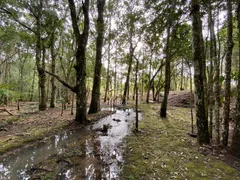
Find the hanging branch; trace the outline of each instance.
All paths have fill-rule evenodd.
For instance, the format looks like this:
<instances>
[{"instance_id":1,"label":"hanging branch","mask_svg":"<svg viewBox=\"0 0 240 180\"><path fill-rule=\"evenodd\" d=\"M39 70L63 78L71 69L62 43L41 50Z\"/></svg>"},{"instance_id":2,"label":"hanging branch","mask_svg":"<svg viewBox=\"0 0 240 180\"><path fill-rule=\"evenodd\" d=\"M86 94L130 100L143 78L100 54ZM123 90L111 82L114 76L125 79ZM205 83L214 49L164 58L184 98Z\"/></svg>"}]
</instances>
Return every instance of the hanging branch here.
<instances>
[{"instance_id":1,"label":"hanging branch","mask_svg":"<svg viewBox=\"0 0 240 180\"><path fill-rule=\"evenodd\" d=\"M60 83L71 90L71 91L76 93L76 88L75 87L70 85L59 77L59 76L48 71L44 69L37 65L40 70L43 71L51 76L52 76L57 79Z\"/></svg>"}]
</instances>

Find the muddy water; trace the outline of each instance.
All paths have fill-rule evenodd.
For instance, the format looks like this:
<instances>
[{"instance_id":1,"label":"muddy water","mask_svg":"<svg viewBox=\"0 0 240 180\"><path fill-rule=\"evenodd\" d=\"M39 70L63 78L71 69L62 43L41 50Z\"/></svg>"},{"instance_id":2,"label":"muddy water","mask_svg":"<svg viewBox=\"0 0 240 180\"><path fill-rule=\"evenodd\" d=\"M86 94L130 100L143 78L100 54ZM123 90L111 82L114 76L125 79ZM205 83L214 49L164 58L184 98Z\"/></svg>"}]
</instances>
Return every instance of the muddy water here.
<instances>
[{"instance_id":1,"label":"muddy water","mask_svg":"<svg viewBox=\"0 0 240 180\"><path fill-rule=\"evenodd\" d=\"M71 131L56 135L49 139L41 142L35 145L21 150L10 156L0 160L0 180L10 179L13 180L35 178L39 176L33 176L40 172L46 176L50 175L55 178L60 179L85 179L89 180L98 179L118 179L123 163L123 138L131 132L131 128L135 120L135 112L130 109L125 110L116 110L116 113L100 120L96 123L88 126L84 129ZM101 131L103 126L108 126L108 132L106 133Z\"/></svg>"}]
</instances>

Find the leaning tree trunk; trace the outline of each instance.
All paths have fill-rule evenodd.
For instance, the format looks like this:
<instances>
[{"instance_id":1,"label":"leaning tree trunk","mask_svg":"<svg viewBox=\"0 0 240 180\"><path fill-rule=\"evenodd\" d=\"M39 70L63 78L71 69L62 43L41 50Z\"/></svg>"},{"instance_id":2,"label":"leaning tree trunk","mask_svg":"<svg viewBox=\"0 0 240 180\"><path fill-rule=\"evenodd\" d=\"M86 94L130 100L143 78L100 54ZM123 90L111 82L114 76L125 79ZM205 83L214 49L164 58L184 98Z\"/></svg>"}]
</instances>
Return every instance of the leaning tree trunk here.
<instances>
[{"instance_id":1,"label":"leaning tree trunk","mask_svg":"<svg viewBox=\"0 0 240 180\"><path fill-rule=\"evenodd\" d=\"M230 103L231 85L231 61L233 45L232 32L233 32L232 15L232 5L231 0L227 0L227 30L227 49L225 63L225 77L226 75L225 81L224 98L225 98L223 111L223 115L222 134L222 143L225 148L226 148L228 144L229 126L229 121L230 107Z\"/></svg>"},{"instance_id":2,"label":"leaning tree trunk","mask_svg":"<svg viewBox=\"0 0 240 180\"><path fill-rule=\"evenodd\" d=\"M130 42L129 55L129 59L128 70L125 84L124 89L123 97L122 102L123 105L126 105L126 98L129 91L129 85L130 77L132 66L133 56L134 50L132 42L132 28L131 26L130 33Z\"/></svg>"},{"instance_id":3,"label":"leaning tree trunk","mask_svg":"<svg viewBox=\"0 0 240 180\"><path fill-rule=\"evenodd\" d=\"M160 115L162 117L166 117L167 113L167 107L168 97L170 89L171 77L171 63L170 65L171 59L170 42L170 27L171 29L170 24L167 29L167 39L166 50L166 54L165 71L165 79L164 92L164 96L163 100L161 104Z\"/></svg>"},{"instance_id":4,"label":"leaning tree trunk","mask_svg":"<svg viewBox=\"0 0 240 180\"><path fill-rule=\"evenodd\" d=\"M99 111L100 111L100 93L101 75L101 71L102 61L101 63L102 55L102 50L104 34L104 22L103 15L105 0L98 0L97 3L98 14L97 25L97 32L98 34L96 46L96 54L95 69L93 85L92 96L91 102L89 110L89 114L91 113L95 113Z\"/></svg>"},{"instance_id":5,"label":"leaning tree trunk","mask_svg":"<svg viewBox=\"0 0 240 180\"><path fill-rule=\"evenodd\" d=\"M87 108L86 87L86 60L85 55L88 38L89 32L89 0L85 0L82 7L83 8L84 20L84 28L82 33L81 34L78 25L78 17L77 17L75 5L74 0L68 0L69 6L71 13L72 24L76 41L77 46L76 55L76 64L74 68L75 68L76 72L76 85L74 91L75 89L76 95L76 115L75 120L80 123L84 123L87 119Z\"/></svg>"},{"instance_id":6,"label":"leaning tree trunk","mask_svg":"<svg viewBox=\"0 0 240 180\"><path fill-rule=\"evenodd\" d=\"M231 148L231 153L239 158L240 158L240 50L238 56L239 54L238 71L238 78L237 93L236 110L236 116L235 121L236 119L236 124L234 130L232 141ZM238 34L239 50L240 48L240 2L238 2L237 10L237 14L238 30Z\"/></svg>"},{"instance_id":7,"label":"leaning tree trunk","mask_svg":"<svg viewBox=\"0 0 240 180\"><path fill-rule=\"evenodd\" d=\"M198 129L197 135L198 143L200 144L209 143L208 122L206 118L205 108L204 87L204 72L203 65L204 52L203 52L201 47L202 47L201 43L203 43L202 36L202 23L200 17L200 5L198 0L192 0L191 8L192 20L192 26L193 48L193 53L194 71L195 93L195 103L196 111L197 131Z\"/></svg>"}]
</instances>

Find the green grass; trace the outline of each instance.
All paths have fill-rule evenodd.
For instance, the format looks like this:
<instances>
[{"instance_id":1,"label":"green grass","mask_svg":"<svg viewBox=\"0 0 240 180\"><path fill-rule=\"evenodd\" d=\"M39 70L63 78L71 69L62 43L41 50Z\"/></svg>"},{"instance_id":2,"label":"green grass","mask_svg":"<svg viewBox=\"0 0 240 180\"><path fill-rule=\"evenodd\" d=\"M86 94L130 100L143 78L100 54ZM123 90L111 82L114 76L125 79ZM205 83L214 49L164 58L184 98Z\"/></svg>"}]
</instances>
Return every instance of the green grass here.
<instances>
[{"instance_id":1,"label":"green grass","mask_svg":"<svg viewBox=\"0 0 240 180\"><path fill-rule=\"evenodd\" d=\"M157 114L160 108L159 105L150 105L144 104L139 107L143 113L143 118L139 125L141 132L130 135L125 139L127 144L125 154L125 162L121 179L178 179L240 179L240 172L214 157L212 156L206 156L198 152L198 146L196 140L188 136L187 133L191 131L190 120L190 109L184 108L170 107L168 113L168 118L162 119Z\"/></svg>"}]
</instances>

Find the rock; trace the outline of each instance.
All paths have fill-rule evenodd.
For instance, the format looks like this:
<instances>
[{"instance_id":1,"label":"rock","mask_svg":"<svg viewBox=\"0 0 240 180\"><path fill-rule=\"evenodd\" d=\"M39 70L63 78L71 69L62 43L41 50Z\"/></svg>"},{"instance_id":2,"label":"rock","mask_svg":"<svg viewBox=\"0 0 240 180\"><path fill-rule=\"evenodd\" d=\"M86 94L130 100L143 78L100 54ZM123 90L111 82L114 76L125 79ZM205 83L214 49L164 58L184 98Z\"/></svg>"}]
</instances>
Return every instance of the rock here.
<instances>
[{"instance_id":1,"label":"rock","mask_svg":"<svg viewBox=\"0 0 240 180\"><path fill-rule=\"evenodd\" d=\"M113 121L120 122L122 121L119 119L118 119L113 118Z\"/></svg>"}]
</instances>

